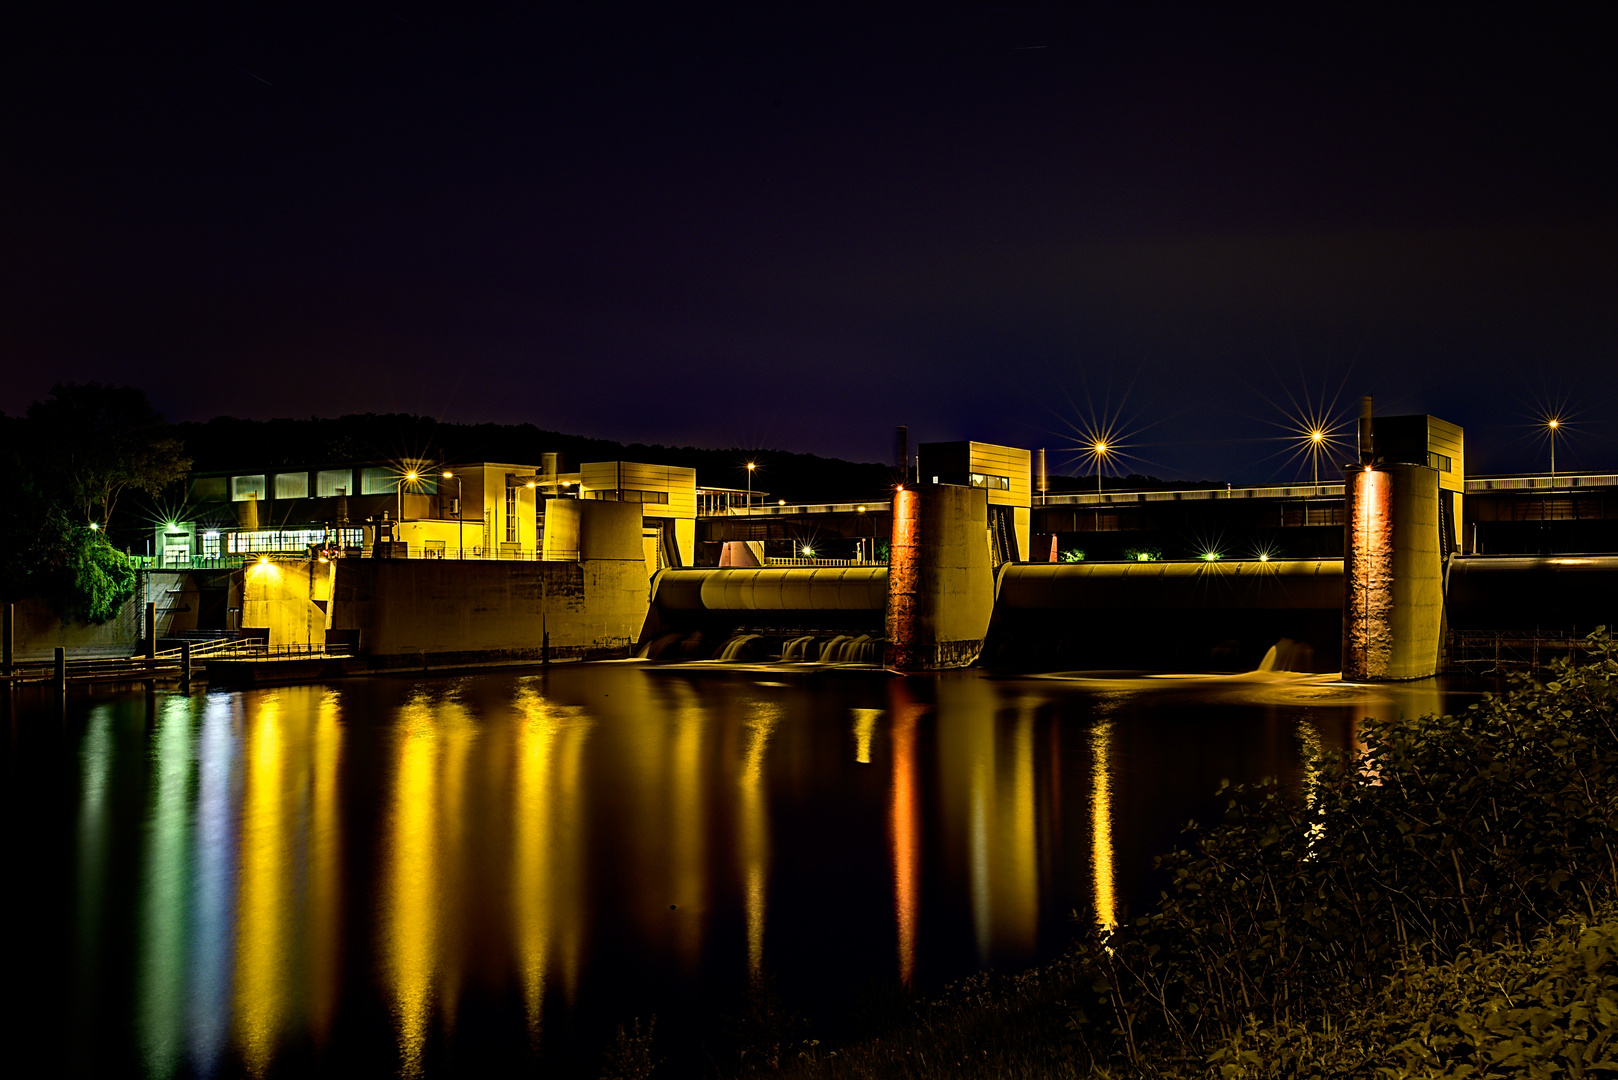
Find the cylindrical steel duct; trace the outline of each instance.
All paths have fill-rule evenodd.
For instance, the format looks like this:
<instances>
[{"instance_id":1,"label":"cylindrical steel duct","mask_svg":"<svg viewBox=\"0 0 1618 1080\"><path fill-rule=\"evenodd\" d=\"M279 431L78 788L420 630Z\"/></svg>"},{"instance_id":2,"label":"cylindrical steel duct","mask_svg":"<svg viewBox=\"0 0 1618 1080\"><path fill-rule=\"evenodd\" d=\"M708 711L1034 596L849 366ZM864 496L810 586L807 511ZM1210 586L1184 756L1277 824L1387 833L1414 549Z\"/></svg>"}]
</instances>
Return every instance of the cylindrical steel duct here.
<instances>
[{"instance_id":1,"label":"cylindrical steel duct","mask_svg":"<svg viewBox=\"0 0 1618 1080\"><path fill-rule=\"evenodd\" d=\"M1046 495L1049 489L1046 451L1045 447L1034 450L1034 476L1036 493L1042 496Z\"/></svg>"}]
</instances>

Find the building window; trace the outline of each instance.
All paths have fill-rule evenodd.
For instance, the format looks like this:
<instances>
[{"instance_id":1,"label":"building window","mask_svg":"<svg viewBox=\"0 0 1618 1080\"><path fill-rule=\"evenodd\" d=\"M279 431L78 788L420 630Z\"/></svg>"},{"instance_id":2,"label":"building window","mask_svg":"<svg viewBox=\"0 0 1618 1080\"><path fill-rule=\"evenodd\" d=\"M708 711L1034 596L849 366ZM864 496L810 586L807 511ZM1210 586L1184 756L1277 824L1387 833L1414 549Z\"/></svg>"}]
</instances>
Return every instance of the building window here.
<instances>
[{"instance_id":1,"label":"building window","mask_svg":"<svg viewBox=\"0 0 1618 1080\"><path fill-rule=\"evenodd\" d=\"M308 497L308 473L277 473L274 478L275 499L300 499Z\"/></svg>"},{"instance_id":2,"label":"building window","mask_svg":"<svg viewBox=\"0 0 1618 1080\"><path fill-rule=\"evenodd\" d=\"M631 489L596 489L587 493L587 498L602 501L620 501L624 502L667 505L669 493L665 490L654 491Z\"/></svg>"},{"instance_id":3,"label":"building window","mask_svg":"<svg viewBox=\"0 0 1618 1080\"><path fill-rule=\"evenodd\" d=\"M394 494L398 489L399 474L394 470L383 466L361 469L360 495Z\"/></svg>"},{"instance_id":4,"label":"building window","mask_svg":"<svg viewBox=\"0 0 1618 1080\"><path fill-rule=\"evenodd\" d=\"M202 477L192 480L192 500L197 502L224 501L228 499L227 478L223 477Z\"/></svg>"},{"instance_id":5,"label":"building window","mask_svg":"<svg viewBox=\"0 0 1618 1080\"><path fill-rule=\"evenodd\" d=\"M226 535L228 553L241 555L267 553L303 552L310 546L334 541L344 547L356 547L363 546L363 529L346 528L334 530L320 529L239 531ZM216 555L218 540L204 534L204 555Z\"/></svg>"},{"instance_id":6,"label":"building window","mask_svg":"<svg viewBox=\"0 0 1618 1080\"><path fill-rule=\"evenodd\" d=\"M247 501L251 495L261 500L266 499L266 478L264 474L237 476L231 478L231 501Z\"/></svg>"},{"instance_id":7,"label":"building window","mask_svg":"<svg viewBox=\"0 0 1618 1080\"><path fill-rule=\"evenodd\" d=\"M1442 472L1448 473L1452 471L1453 465L1451 457L1433 452L1429 452L1427 456L1428 460L1428 466Z\"/></svg>"},{"instance_id":8,"label":"building window","mask_svg":"<svg viewBox=\"0 0 1618 1080\"><path fill-rule=\"evenodd\" d=\"M517 495L518 489L514 486L507 486L506 491L506 543L518 543L517 530L518 526L517 517Z\"/></svg>"},{"instance_id":9,"label":"building window","mask_svg":"<svg viewBox=\"0 0 1618 1080\"><path fill-rule=\"evenodd\" d=\"M353 490L351 470L343 469L341 470L322 470L317 473L316 492L318 497L329 497L352 494Z\"/></svg>"},{"instance_id":10,"label":"building window","mask_svg":"<svg viewBox=\"0 0 1618 1080\"><path fill-rule=\"evenodd\" d=\"M981 487L999 490L1010 490L1010 477L985 474L974 473L969 475L969 482L971 487Z\"/></svg>"}]
</instances>

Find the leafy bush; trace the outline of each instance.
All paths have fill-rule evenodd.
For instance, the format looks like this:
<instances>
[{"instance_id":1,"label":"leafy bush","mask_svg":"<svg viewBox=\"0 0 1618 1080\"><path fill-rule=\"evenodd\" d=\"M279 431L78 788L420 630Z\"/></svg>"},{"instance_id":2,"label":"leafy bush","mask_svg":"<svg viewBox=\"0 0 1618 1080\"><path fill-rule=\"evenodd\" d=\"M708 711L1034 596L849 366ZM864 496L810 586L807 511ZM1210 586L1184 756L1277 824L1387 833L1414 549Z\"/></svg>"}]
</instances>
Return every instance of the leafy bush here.
<instances>
[{"instance_id":1,"label":"leafy bush","mask_svg":"<svg viewBox=\"0 0 1618 1080\"><path fill-rule=\"evenodd\" d=\"M111 545L99 531L77 530L81 534L66 545L60 567L53 576L53 586L47 596L63 618L89 623L104 623L116 617L124 605L136 592L137 576L134 561Z\"/></svg>"},{"instance_id":2,"label":"leafy bush","mask_svg":"<svg viewBox=\"0 0 1618 1080\"><path fill-rule=\"evenodd\" d=\"M1073 563L1085 561L1086 553L1083 549L1071 548L1060 552L1060 561L1067 563Z\"/></svg>"},{"instance_id":3,"label":"leafy bush","mask_svg":"<svg viewBox=\"0 0 1618 1080\"><path fill-rule=\"evenodd\" d=\"M1618 913L1608 908L1595 923L1571 915L1530 945L1511 944L1490 949L1468 949L1446 964L1407 963L1368 1005L1335 1018L1328 1015L1316 1029L1294 1022L1271 1028L1253 1020L1209 1056L1214 1075L1224 1080L1263 1080L1286 1077L1343 1078L1376 1075L1470 1078L1480 1080L1532 1077L1618 1075L1614 1044L1618 1031Z\"/></svg>"},{"instance_id":4,"label":"leafy bush","mask_svg":"<svg viewBox=\"0 0 1618 1080\"><path fill-rule=\"evenodd\" d=\"M1251 1032L1290 1033L1319 1028L1349 1001L1369 1002L1385 992L1389 977L1423 962L1440 965L1504 944L1518 948L1540 929L1575 911L1590 919L1618 893L1612 838L1618 815L1618 652L1602 631L1579 667L1560 662L1553 681L1486 698L1459 715L1366 724L1363 753L1355 759L1324 757L1311 764L1317 781L1301 800L1271 784L1232 789L1222 824L1188 831L1188 844L1159 861L1173 883L1157 909L1108 935L1095 934L1085 951L1095 997L1073 1016L1082 1046L1096 1061L1122 1059L1141 1066L1148 1055L1197 1061L1211 1044L1231 1049Z\"/></svg>"}]
</instances>

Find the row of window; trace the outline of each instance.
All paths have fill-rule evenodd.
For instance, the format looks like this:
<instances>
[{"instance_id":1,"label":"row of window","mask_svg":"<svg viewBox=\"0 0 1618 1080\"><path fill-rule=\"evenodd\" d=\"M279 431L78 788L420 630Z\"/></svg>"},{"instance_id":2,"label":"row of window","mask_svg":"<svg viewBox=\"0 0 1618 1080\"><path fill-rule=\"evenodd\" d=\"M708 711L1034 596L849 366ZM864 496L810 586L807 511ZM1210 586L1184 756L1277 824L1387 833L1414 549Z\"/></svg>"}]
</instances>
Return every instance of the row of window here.
<instances>
[{"instance_id":1,"label":"row of window","mask_svg":"<svg viewBox=\"0 0 1618 1080\"><path fill-rule=\"evenodd\" d=\"M664 490L606 489L590 490L585 493L587 498L605 501L617 501L650 504L667 504L669 500L669 492Z\"/></svg>"},{"instance_id":2,"label":"row of window","mask_svg":"<svg viewBox=\"0 0 1618 1080\"><path fill-rule=\"evenodd\" d=\"M192 482L193 501L246 501L253 496L262 501L272 497L277 500L309 498L313 476L313 497L331 497L355 494L355 469L333 469L314 472L288 472L273 474L250 474L228 477L199 477ZM405 480L397 470L385 466L359 469L358 495L394 495L402 487L406 494L436 494L437 477L422 474L414 481Z\"/></svg>"},{"instance_id":3,"label":"row of window","mask_svg":"<svg viewBox=\"0 0 1618 1080\"><path fill-rule=\"evenodd\" d=\"M1429 467L1445 473L1451 472L1453 468L1452 457L1430 451L1427 455Z\"/></svg>"},{"instance_id":4,"label":"row of window","mask_svg":"<svg viewBox=\"0 0 1618 1080\"><path fill-rule=\"evenodd\" d=\"M331 542L344 547L356 547L364 544L363 529L343 528L338 529L263 530L226 533L226 551L231 554L251 554L302 551L309 546ZM217 546L218 538L204 534L205 548L210 540Z\"/></svg>"}]
</instances>

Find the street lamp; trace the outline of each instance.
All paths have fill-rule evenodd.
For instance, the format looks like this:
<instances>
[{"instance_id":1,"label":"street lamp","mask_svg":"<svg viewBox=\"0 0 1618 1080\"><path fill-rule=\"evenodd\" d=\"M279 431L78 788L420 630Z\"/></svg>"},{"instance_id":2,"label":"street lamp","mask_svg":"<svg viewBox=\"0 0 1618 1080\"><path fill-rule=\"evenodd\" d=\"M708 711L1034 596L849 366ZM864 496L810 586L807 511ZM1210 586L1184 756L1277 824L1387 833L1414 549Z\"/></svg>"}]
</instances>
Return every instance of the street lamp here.
<instances>
[{"instance_id":1,"label":"street lamp","mask_svg":"<svg viewBox=\"0 0 1618 1080\"><path fill-rule=\"evenodd\" d=\"M756 463L751 461L746 463L747 477L747 516L751 516L752 483L753 479L753 475L756 469Z\"/></svg>"},{"instance_id":2,"label":"street lamp","mask_svg":"<svg viewBox=\"0 0 1618 1080\"><path fill-rule=\"evenodd\" d=\"M458 559L464 560L464 504L462 500L462 478L450 471L444 471L441 476L445 479L453 478L457 480L457 498L456 502L458 522Z\"/></svg>"},{"instance_id":3,"label":"street lamp","mask_svg":"<svg viewBox=\"0 0 1618 1080\"><path fill-rule=\"evenodd\" d=\"M1550 436L1550 482L1554 490L1556 470L1555 457L1556 437L1560 424L1559 418L1553 417L1546 421Z\"/></svg>"},{"instance_id":4,"label":"street lamp","mask_svg":"<svg viewBox=\"0 0 1618 1080\"><path fill-rule=\"evenodd\" d=\"M419 474L414 471L409 471L402 475L396 485L398 501L398 519L401 524L403 520L402 503L403 486L407 482L414 484L419 479Z\"/></svg>"},{"instance_id":5,"label":"street lamp","mask_svg":"<svg viewBox=\"0 0 1618 1080\"><path fill-rule=\"evenodd\" d=\"M1313 486L1318 487L1318 460L1326 435L1322 429L1316 428L1308 432L1311 445L1312 480ZM1318 495L1318 490L1314 494Z\"/></svg>"},{"instance_id":6,"label":"street lamp","mask_svg":"<svg viewBox=\"0 0 1618 1080\"><path fill-rule=\"evenodd\" d=\"M1098 484L1097 489L1099 495L1102 489L1102 466L1110 451L1110 447L1104 440L1098 439L1093 443L1091 448L1096 458L1097 480Z\"/></svg>"}]
</instances>

